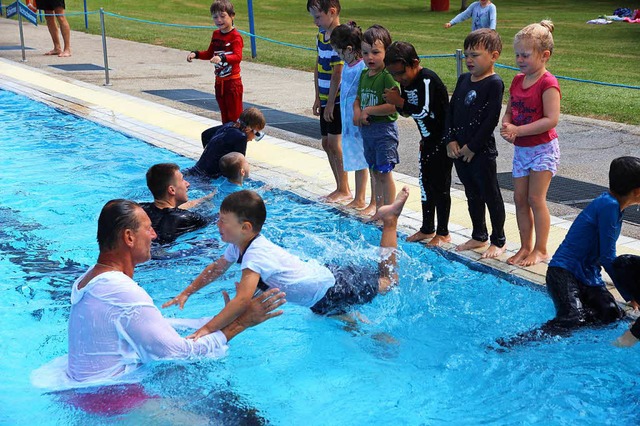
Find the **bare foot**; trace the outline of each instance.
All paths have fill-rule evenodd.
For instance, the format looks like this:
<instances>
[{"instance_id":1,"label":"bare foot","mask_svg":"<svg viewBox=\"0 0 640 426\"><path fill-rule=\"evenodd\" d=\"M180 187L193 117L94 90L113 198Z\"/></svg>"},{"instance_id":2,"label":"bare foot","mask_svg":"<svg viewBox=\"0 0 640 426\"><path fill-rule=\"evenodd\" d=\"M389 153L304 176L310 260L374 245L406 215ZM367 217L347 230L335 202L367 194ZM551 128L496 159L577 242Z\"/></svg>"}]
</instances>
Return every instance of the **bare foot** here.
<instances>
[{"instance_id":1,"label":"bare foot","mask_svg":"<svg viewBox=\"0 0 640 426\"><path fill-rule=\"evenodd\" d=\"M521 247L517 253L513 256L507 259L507 263L512 265L516 265L520 263L522 259L529 255L530 251L532 250L522 247Z\"/></svg>"},{"instance_id":2,"label":"bare foot","mask_svg":"<svg viewBox=\"0 0 640 426\"><path fill-rule=\"evenodd\" d=\"M71 57L71 52L70 50L66 50L58 54L58 57Z\"/></svg>"},{"instance_id":3,"label":"bare foot","mask_svg":"<svg viewBox=\"0 0 640 426\"><path fill-rule=\"evenodd\" d=\"M406 241L411 242L418 242L423 240L428 239L434 238L436 232L432 233L426 234L419 231L408 237L407 236Z\"/></svg>"},{"instance_id":4,"label":"bare foot","mask_svg":"<svg viewBox=\"0 0 640 426\"><path fill-rule=\"evenodd\" d=\"M543 253L540 251L535 249L525 257L519 262L519 265L525 267L531 266L539 263L545 260L550 259L548 253Z\"/></svg>"},{"instance_id":5,"label":"bare foot","mask_svg":"<svg viewBox=\"0 0 640 426\"><path fill-rule=\"evenodd\" d=\"M337 203L344 202L352 199L352 194L349 192L344 193L336 191L334 191L334 192L326 197L326 201L328 202Z\"/></svg>"},{"instance_id":6,"label":"bare foot","mask_svg":"<svg viewBox=\"0 0 640 426\"><path fill-rule=\"evenodd\" d=\"M496 245L491 244L489 248L482 254L481 258L485 259L486 258L496 258L503 254L504 253L506 249L506 245L502 247L494 246Z\"/></svg>"},{"instance_id":7,"label":"bare foot","mask_svg":"<svg viewBox=\"0 0 640 426\"><path fill-rule=\"evenodd\" d=\"M345 207L355 209L360 210L366 207L366 203L364 201L360 201L355 199L354 200L347 204L346 205Z\"/></svg>"},{"instance_id":8,"label":"bare foot","mask_svg":"<svg viewBox=\"0 0 640 426\"><path fill-rule=\"evenodd\" d=\"M329 200L332 197L339 191L336 190L332 192L325 196L322 196L321 195L320 200L324 202Z\"/></svg>"},{"instance_id":9,"label":"bare foot","mask_svg":"<svg viewBox=\"0 0 640 426\"><path fill-rule=\"evenodd\" d=\"M434 247L438 247L445 243L447 243L451 242L451 237L449 234L445 236L437 235L426 245L429 246Z\"/></svg>"},{"instance_id":10,"label":"bare foot","mask_svg":"<svg viewBox=\"0 0 640 426\"><path fill-rule=\"evenodd\" d=\"M46 56L57 56L62 54L62 51L58 49L53 49L50 51L43 54Z\"/></svg>"},{"instance_id":11,"label":"bare foot","mask_svg":"<svg viewBox=\"0 0 640 426\"><path fill-rule=\"evenodd\" d=\"M484 242L471 239L466 242L456 247L456 251L463 251L486 247L488 244L488 242Z\"/></svg>"},{"instance_id":12,"label":"bare foot","mask_svg":"<svg viewBox=\"0 0 640 426\"><path fill-rule=\"evenodd\" d=\"M374 204L369 204L368 206L363 209L358 211L359 214L363 216L371 216L375 214L376 212L376 205Z\"/></svg>"},{"instance_id":13,"label":"bare foot","mask_svg":"<svg viewBox=\"0 0 640 426\"><path fill-rule=\"evenodd\" d=\"M399 217L406 202L409 196L409 187L405 185L397 195L393 203L380 207L375 214L371 219L372 221L380 219L384 220L385 219L393 217L397 218Z\"/></svg>"}]
</instances>

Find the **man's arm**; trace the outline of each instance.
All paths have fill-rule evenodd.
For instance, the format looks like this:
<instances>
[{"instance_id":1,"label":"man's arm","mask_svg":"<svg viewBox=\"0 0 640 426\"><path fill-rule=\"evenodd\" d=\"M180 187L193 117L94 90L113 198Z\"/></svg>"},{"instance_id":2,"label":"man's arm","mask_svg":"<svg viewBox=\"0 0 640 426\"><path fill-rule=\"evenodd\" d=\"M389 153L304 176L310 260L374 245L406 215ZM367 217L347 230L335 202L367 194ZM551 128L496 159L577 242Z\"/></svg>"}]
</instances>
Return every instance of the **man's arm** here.
<instances>
[{"instance_id":1,"label":"man's arm","mask_svg":"<svg viewBox=\"0 0 640 426\"><path fill-rule=\"evenodd\" d=\"M184 305L190 296L216 279L226 271L231 266L231 262L227 261L222 255L220 258L206 267L192 283L188 286L177 296L162 305L162 308L166 308L170 306L178 304L180 309L183 309Z\"/></svg>"},{"instance_id":2,"label":"man's arm","mask_svg":"<svg viewBox=\"0 0 640 426\"><path fill-rule=\"evenodd\" d=\"M214 189L212 192L202 197L197 199L191 200L180 205L180 206L177 207L181 209L187 210L191 209L203 203L204 202L210 201L215 195L217 193L217 189Z\"/></svg>"},{"instance_id":3,"label":"man's arm","mask_svg":"<svg viewBox=\"0 0 640 426\"><path fill-rule=\"evenodd\" d=\"M285 294L278 289L271 289L266 292L260 294L251 299L248 309L234 321L230 324L222 329L221 331L229 341L237 335L248 328L252 327L272 318L282 315L282 310L276 311L276 309L286 303ZM226 303L229 300L228 295L223 291Z\"/></svg>"}]
</instances>

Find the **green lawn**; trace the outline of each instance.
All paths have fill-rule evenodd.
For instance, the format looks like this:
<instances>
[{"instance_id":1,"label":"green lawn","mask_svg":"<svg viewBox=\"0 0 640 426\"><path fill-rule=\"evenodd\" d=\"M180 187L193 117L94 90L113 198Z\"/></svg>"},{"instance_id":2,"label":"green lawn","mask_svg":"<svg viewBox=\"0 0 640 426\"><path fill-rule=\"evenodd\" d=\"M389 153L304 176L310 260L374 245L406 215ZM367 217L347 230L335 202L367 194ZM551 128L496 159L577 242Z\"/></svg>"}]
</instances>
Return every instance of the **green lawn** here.
<instances>
[{"instance_id":1,"label":"green lawn","mask_svg":"<svg viewBox=\"0 0 640 426\"><path fill-rule=\"evenodd\" d=\"M611 14L615 8L633 3L627 0L538 0L497 1L499 30L505 47L499 63L514 66L512 36L526 24L548 18L554 20L556 49L547 68L555 75L636 86L640 86L640 56L638 52L640 25L618 22L608 25L586 25L586 21L602 14ZM429 1L401 0L388 1L374 0L342 0L342 23L353 19L364 29L375 22L389 28L394 39L412 42L421 55L454 53L470 29L469 20L446 31L442 26L457 13L460 3L452 0L450 12L429 12ZM640 90L610 87L560 80L563 93L562 113L605 119L640 125ZM255 0L254 7L257 34L268 38L313 48L316 30L302 0ZM105 1L89 1L89 11L102 7L107 11L141 19L187 25L211 25L208 0L166 0L162 1L136 0L109 0ZM129 21L106 16L107 35L187 50L206 49L211 30L164 27ZM312 51L283 46L261 40L257 41L258 58L251 59L249 38L245 38L245 60L262 62L278 66L312 70L315 57ZM456 81L454 58L425 59L423 64L437 72L452 91ZM247 3L236 1L236 27L248 32ZM74 30L84 30L84 17L72 15L69 19ZM66 0L68 12L82 11L82 0ZM497 69L508 87L515 71ZM91 15L89 32L99 33L98 15Z\"/></svg>"}]
</instances>

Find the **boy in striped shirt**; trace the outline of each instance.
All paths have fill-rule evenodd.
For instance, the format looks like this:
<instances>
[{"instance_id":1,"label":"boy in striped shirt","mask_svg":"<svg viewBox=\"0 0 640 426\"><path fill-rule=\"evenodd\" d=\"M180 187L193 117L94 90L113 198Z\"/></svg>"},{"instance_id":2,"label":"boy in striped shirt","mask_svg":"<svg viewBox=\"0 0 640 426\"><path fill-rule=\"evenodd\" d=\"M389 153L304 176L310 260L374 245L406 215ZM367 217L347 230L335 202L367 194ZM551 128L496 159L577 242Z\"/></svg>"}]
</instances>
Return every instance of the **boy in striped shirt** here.
<instances>
[{"instance_id":1,"label":"boy in striped shirt","mask_svg":"<svg viewBox=\"0 0 640 426\"><path fill-rule=\"evenodd\" d=\"M341 139L342 127L340 109L340 85L343 62L330 45L330 37L333 29L340 25L339 17L340 9L339 0L307 0L307 9L319 30L317 37L317 46L318 56L314 72L315 98L313 109L313 114L320 117L320 122L322 138L322 146L326 153L336 182L336 189L326 197L326 201L335 202L347 201L352 198L347 178L347 174L344 170L342 152Z\"/></svg>"}]
</instances>

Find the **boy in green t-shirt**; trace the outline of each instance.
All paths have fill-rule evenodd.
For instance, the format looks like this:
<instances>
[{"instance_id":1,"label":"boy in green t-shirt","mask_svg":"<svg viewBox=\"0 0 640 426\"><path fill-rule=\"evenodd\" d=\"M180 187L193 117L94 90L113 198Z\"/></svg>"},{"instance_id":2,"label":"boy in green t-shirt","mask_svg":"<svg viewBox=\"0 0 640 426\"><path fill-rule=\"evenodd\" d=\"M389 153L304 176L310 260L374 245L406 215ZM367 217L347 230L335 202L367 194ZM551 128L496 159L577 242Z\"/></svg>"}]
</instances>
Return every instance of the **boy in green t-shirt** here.
<instances>
[{"instance_id":1,"label":"boy in green t-shirt","mask_svg":"<svg viewBox=\"0 0 640 426\"><path fill-rule=\"evenodd\" d=\"M358 94L354 103L354 124L361 126L365 158L372 173L376 198L376 209L389 204L394 200L396 191L392 173L393 168L400 162L397 149L399 140L396 120L398 115L394 105L386 103L383 96L386 89L394 88L399 89L399 85L385 68L384 60L386 48L391 44L391 37L388 31L380 25L373 25L363 34L362 53L367 69L363 70L359 83Z\"/></svg>"}]
</instances>

